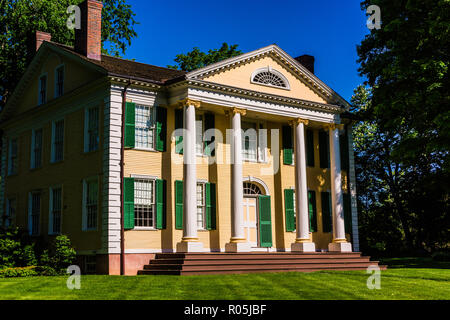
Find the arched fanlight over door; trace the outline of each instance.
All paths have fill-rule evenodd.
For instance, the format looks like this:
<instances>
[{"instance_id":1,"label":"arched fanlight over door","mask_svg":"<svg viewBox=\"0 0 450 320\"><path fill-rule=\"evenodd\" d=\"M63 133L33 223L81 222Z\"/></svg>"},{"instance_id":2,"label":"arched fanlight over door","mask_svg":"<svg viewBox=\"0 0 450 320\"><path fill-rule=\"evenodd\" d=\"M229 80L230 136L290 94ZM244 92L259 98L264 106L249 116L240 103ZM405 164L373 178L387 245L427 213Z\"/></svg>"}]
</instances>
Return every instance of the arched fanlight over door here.
<instances>
[{"instance_id":1,"label":"arched fanlight over door","mask_svg":"<svg viewBox=\"0 0 450 320\"><path fill-rule=\"evenodd\" d=\"M255 184L253 183L248 182L244 182L243 185L243 191L244 195L254 195L252 196L262 195L261 189Z\"/></svg>"}]
</instances>

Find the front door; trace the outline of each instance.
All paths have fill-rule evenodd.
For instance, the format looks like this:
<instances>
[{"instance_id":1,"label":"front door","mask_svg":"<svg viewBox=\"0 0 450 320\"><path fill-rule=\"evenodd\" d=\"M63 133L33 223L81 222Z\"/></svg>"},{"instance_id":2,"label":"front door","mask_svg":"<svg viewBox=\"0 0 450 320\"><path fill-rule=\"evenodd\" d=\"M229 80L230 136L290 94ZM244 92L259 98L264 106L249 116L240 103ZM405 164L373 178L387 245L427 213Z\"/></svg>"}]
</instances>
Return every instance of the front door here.
<instances>
[{"instance_id":1,"label":"front door","mask_svg":"<svg viewBox=\"0 0 450 320\"><path fill-rule=\"evenodd\" d=\"M258 226L257 203L257 197L244 197L243 206L244 206L243 210L244 220L244 234L248 241L252 247L258 247L258 231L257 224Z\"/></svg>"}]
</instances>

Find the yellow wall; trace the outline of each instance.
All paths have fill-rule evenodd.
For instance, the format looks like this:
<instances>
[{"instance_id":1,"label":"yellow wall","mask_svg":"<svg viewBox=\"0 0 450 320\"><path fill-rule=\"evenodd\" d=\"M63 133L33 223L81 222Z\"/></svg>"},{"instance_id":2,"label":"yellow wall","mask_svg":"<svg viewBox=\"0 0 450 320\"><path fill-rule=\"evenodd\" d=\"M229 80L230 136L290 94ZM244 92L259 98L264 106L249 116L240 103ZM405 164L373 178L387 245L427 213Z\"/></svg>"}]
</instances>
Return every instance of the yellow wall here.
<instances>
[{"instance_id":1,"label":"yellow wall","mask_svg":"<svg viewBox=\"0 0 450 320\"><path fill-rule=\"evenodd\" d=\"M255 61L241 65L237 68L221 72L205 78L206 81L222 84L265 93L312 101L320 103L328 103L324 99L319 96L294 75L283 65L277 62L270 57L266 56ZM269 66L281 73L287 78L290 84L290 90L281 89L252 83L251 78L252 73L259 68L267 67Z\"/></svg>"},{"instance_id":2,"label":"yellow wall","mask_svg":"<svg viewBox=\"0 0 450 320\"><path fill-rule=\"evenodd\" d=\"M125 177L135 174L156 176L167 181L167 228L163 230L133 230L125 231L125 249L167 249L175 249L176 245L182 238L182 230L175 230L175 212L174 207L175 199L173 190L175 181L183 179L183 164L175 164L175 160L182 163L182 156L170 152L175 146L174 141L170 141L170 134L174 129L174 108L168 107L168 126L167 149L165 153L137 150L125 150ZM243 176L262 179L268 187L271 199L273 247L281 250L290 248L291 243L295 241L296 232L285 232L284 190L295 186L294 173L295 165L283 165L282 150L280 146L279 155L280 170L275 174L262 175L261 167L271 168L272 163L256 163L244 161L243 168ZM210 231L199 231L197 235L205 248L216 249L224 248L231 236L231 165L225 161L221 164L206 164L207 157L197 157L197 179L216 183L217 193L217 229ZM310 234L318 249L327 249L332 239L332 233L322 233L322 217L320 192L330 190L330 175L328 170L319 168L318 130L314 129L315 167L307 167L308 183L308 188L316 192L316 200L318 231ZM216 156L226 159L230 152L230 146L226 142L225 130L230 128L230 119L223 114L215 113L215 125L223 134L225 142L216 144ZM267 122L268 136L268 159L272 156L270 148L270 129L278 129L280 133L284 123ZM346 172L342 171L344 191L345 192ZM241 121L248 120L244 116ZM279 144L282 145L281 134ZM204 112L197 109L199 113Z\"/></svg>"},{"instance_id":3,"label":"yellow wall","mask_svg":"<svg viewBox=\"0 0 450 320\"><path fill-rule=\"evenodd\" d=\"M89 95L98 95L103 92L106 96L109 92L106 86L92 86L93 81L99 79L100 75L83 67L78 63L51 53L34 75L31 84L16 107L12 118L2 125L8 146L9 138L18 137L18 174L5 177L5 203L7 198L16 198L16 207L15 222L18 227L28 228L28 194L32 191L41 191L41 202L40 235L48 236L49 212L49 188L53 186L63 186L62 234L68 234L77 251L101 249L102 206L103 146L103 122L104 106L102 101L90 106L99 106L99 131L100 137L99 150L91 153L84 153L84 125L85 109L82 101L89 99ZM98 218L98 226L97 231L82 231L82 201L83 179L98 176L99 181ZM52 103L37 107L38 89L38 80L40 75L46 72L48 76L47 85L47 97L49 102L54 100L54 78L55 68L61 64L65 65L64 91L65 95ZM51 150L52 119L58 113L63 115L56 120L64 119L64 161L50 164ZM30 169L32 129L43 128L43 151L42 168ZM82 87L87 83L91 84L85 89L82 94L70 95L72 91ZM63 110L70 107L70 111Z\"/></svg>"}]
</instances>

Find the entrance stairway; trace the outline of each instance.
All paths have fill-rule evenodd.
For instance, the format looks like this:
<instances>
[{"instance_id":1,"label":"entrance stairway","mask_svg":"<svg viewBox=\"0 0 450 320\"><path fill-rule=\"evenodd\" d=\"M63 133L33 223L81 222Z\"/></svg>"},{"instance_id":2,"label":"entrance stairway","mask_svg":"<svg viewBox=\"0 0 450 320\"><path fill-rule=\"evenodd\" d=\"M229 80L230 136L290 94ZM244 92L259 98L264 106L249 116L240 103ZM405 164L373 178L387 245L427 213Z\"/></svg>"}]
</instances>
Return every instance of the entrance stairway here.
<instances>
[{"instance_id":1,"label":"entrance stairway","mask_svg":"<svg viewBox=\"0 0 450 320\"><path fill-rule=\"evenodd\" d=\"M378 265L378 261L370 261L370 257L361 256L361 253L290 253L280 252L278 253L164 253L156 254L155 259L150 260L149 264L145 265L143 270L138 271L138 275L186 275L219 274L251 273L262 272L308 272L326 270L366 270L369 265ZM382 269L386 269L386 266L378 266Z\"/></svg>"}]
</instances>

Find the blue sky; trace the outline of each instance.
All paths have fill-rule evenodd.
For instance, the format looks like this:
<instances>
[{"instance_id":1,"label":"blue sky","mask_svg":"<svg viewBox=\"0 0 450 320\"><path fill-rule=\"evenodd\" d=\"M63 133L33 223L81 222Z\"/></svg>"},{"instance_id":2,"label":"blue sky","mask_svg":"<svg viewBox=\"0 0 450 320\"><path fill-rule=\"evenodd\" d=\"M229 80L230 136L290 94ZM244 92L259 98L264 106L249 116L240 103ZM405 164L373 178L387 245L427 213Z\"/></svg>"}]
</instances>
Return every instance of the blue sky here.
<instances>
[{"instance_id":1,"label":"blue sky","mask_svg":"<svg viewBox=\"0 0 450 320\"><path fill-rule=\"evenodd\" d=\"M275 43L293 57L305 54L313 55L316 59L315 72L318 77L346 99L350 100L354 88L365 80L358 75L356 47L368 32L365 13L360 9L360 0L315 0L277 1L257 0L206 1L128 0L136 14L136 20L141 23L135 27L139 37L133 40L131 47L127 50L125 58L164 67L170 64L175 64L173 60L178 53L186 53L196 46L205 51L214 48L219 48L223 42L238 44L241 51L248 52Z\"/></svg>"}]
</instances>

